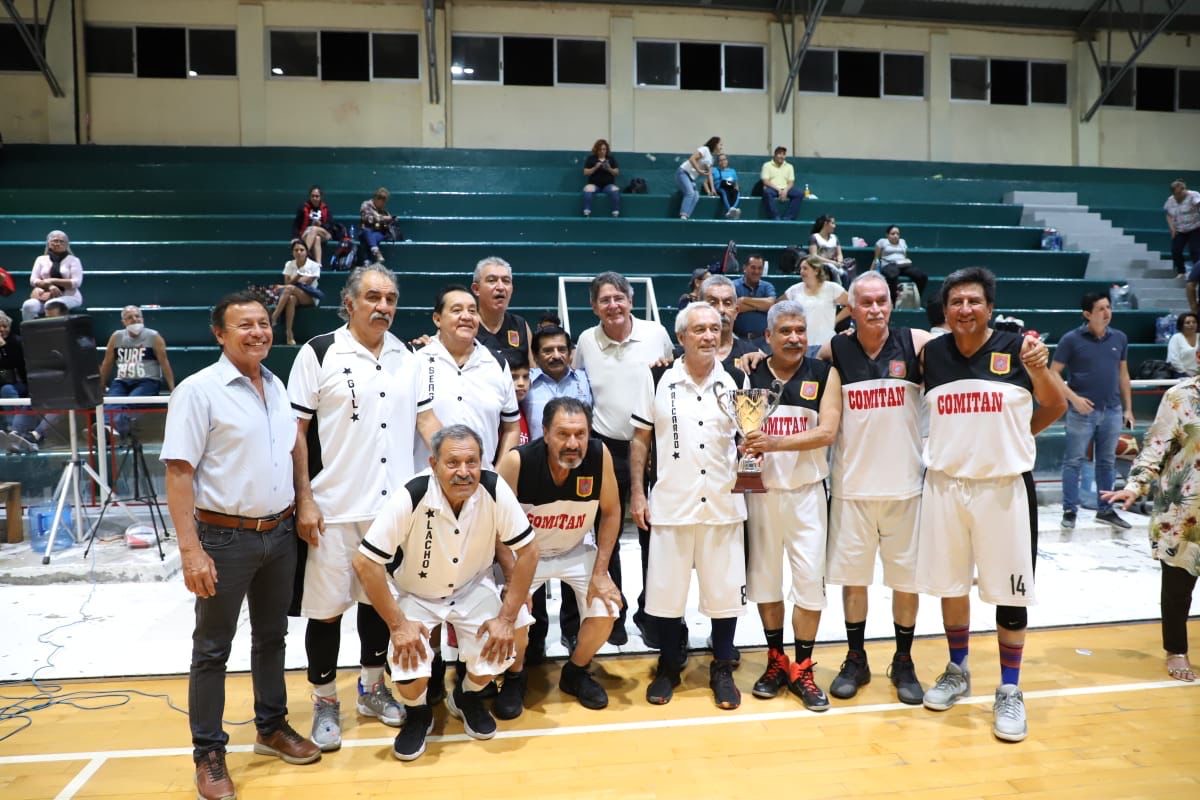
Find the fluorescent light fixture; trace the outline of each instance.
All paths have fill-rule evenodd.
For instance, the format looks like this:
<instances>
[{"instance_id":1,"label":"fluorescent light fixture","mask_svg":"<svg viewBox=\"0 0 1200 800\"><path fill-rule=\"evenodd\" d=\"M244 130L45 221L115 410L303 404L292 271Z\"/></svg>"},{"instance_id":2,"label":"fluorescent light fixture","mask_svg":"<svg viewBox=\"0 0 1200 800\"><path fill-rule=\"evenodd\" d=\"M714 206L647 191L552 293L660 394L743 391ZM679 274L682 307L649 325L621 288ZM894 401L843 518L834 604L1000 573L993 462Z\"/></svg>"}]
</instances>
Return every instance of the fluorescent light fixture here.
<instances>
[{"instance_id":1,"label":"fluorescent light fixture","mask_svg":"<svg viewBox=\"0 0 1200 800\"><path fill-rule=\"evenodd\" d=\"M450 70L453 75L460 75L464 74L464 69L461 65L452 65Z\"/></svg>"},{"instance_id":2,"label":"fluorescent light fixture","mask_svg":"<svg viewBox=\"0 0 1200 800\"><path fill-rule=\"evenodd\" d=\"M463 68L463 74L468 75L473 75L475 71L473 68Z\"/></svg>"},{"instance_id":3,"label":"fluorescent light fixture","mask_svg":"<svg viewBox=\"0 0 1200 800\"><path fill-rule=\"evenodd\" d=\"M284 75L283 69L279 67L272 67L271 71L273 75L281 76Z\"/></svg>"},{"instance_id":4,"label":"fluorescent light fixture","mask_svg":"<svg viewBox=\"0 0 1200 800\"><path fill-rule=\"evenodd\" d=\"M198 73L194 70L189 69L188 72L188 77L192 77L193 78L198 77Z\"/></svg>"}]
</instances>

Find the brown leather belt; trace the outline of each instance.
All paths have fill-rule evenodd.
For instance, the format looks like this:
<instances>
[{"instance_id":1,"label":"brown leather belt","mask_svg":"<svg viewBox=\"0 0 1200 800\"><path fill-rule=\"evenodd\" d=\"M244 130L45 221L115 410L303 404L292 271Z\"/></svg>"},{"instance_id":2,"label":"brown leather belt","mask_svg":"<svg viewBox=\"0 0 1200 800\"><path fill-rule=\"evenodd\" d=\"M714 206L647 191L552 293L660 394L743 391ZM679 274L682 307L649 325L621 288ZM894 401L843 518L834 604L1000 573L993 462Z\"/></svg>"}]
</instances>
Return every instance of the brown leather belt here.
<instances>
[{"instance_id":1,"label":"brown leather belt","mask_svg":"<svg viewBox=\"0 0 1200 800\"><path fill-rule=\"evenodd\" d=\"M278 514L261 518L255 518L232 516L197 508L194 515L196 520L202 523L219 527L237 530L248 530L256 532L268 532L293 516L295 509L294 504Z\"/></svg>"}]
</instances>

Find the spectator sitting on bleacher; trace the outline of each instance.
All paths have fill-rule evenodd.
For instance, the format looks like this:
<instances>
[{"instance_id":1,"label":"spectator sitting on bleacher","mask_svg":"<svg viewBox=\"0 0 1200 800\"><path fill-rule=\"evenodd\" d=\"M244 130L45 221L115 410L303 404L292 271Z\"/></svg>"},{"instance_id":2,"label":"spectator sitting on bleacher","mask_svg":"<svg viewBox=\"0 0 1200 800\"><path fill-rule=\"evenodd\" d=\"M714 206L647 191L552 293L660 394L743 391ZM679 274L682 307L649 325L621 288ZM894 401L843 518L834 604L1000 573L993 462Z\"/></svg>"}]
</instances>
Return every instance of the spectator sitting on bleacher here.
<instances>
[{"instance_id":1,"label":"spectator sitting on bleacher","mask_svg":"<svg viewBox=\"0 0 1200 800\"><path fill-rule=\"evenodd\" d=\"M700 267L693 270L689 286L689 290L680 296L677 306L678 310L681 310L691 303L700 301L701 298L699 293L700 285L712 274L707 267Z\"/></svg>"},{"instance_id":2,"label":"spectator sitting on bleacher","mask_svg":"<svg viewBox=\"0 0 1200 800\"><path fill-rule=\"evenodd\" d=\"M379 244L384 241L393 241L395 237L393 229L395 218L386 210L390 193L386 187L379 187L371 198L363 202L360 208L361 231L359 237L361 246L368 251L374 263L385 263Z\"/></svg>"},{"instance_id":3,"label":"spectator sitting on bleacher","mask_svg":"<svg viewBox=\"0 0 1200 800\"><path fill-rule=\"evenodd\" d=\"M43 315L47 302L53 299L59 300L69 310L82 305L82 296L79 289L83 279L83 269L80 260L71 252L67 235L63 231L55 230L48 234L44 254L35 260L29 281L33 288L30 298L22 305L22 320L31 320Z\"/></svg>"},{"instance_id":4,"label":"spectator sitting on bleacher","mask_svg":"<svg viewBox=\"0 0 1200 800\"><path fill-rule=\"evenodd\" d=\"M603 192L608 195L611 206L611 217L620 217L620 187L615 183L619 172L618 161L611 155L608 142L604 139L598 139L594 144L590 154L585 161L583 172L588 181L583 189L583 217L591 216L591 207L596 192Z\"/></svg>"},{"instance_id":5,"label":"spectator sitting on bleacher","mask_svg":"<svg viewBox=\"0 0 1200 800\"><path fill-rule=\"evenodd\" d=\"M295 345L293 326L297 306L317 306L323 297L323 293L318 287L321 272L320 263L308 257L308 249L303 241L296 239L291 244L293 259L285 264L283 271L284 284L279 287L279 298L271 318L273 326L279 323L279 318L283 315L285 322L286 344Z\"/></svg>"},{"instance_id":6,"label":"spectator sitting on bleacher","mask_svg":"<svg viewBox=\"0 0 1200 800\"><path fill-rule=\"evenodd\" d=\"M298 209L293 228L293 237L303 241L314 259L320 264L322 260L322 244L331 238L334 222L328 206L324 203L322 189L314 184L310 188L307 201Z\"/></svg>"},{"instance_id":7,"label":"spectator sitting on bleacher","mask_svg":"<svg viewBox=\"0 0 1200 800\"><path fill-rule=\"evenodd\" d=\"M717 165L713 171L712 180L725 211L725 218L730 219L740 219L741 211L738 207L740 200L740 192L737 171L730 166L726 155L722 153L718 156Z\"/></svg>"},{"instance_id":8,"label":"spectator sitting on bleacher","mask_svg":"<svg viewBox=\"0 0 1200 800\"><path fill-rule=\"evenodd\" d=\"M929 277L922 271L916 268L907 255L907 244L901 236L899 226L892 225L887 228L885 237L878 240L875 245L874 267L882 273L888 284L894 307L898 298L899 276L906 276L916 284L919 294L923 296Z\"/></svg>"},{"instance_id":9,"label":"spectator sitting on bleacher","mask_svg":"<svg viewBox=\"0 0 1200 800\"><path fill-rule=\"evenodd\" d=\"M156 330L145 327L141 309L136 304L123 307L121 318L124 327L111 334L100 369L100 384L106 384L115 364L116 373L105 393L110 396L150 396L158 394L164 383L170 393L174 388L174 378L167 355L165 342ZM116 415L114 422L116 432L121 436L129 435L131 428L130 414L121 413Z\"/></svg>"},{"instance_id":10,"label":"spectator sitting on bleacher","mask_svg":"<svg viewBox=\"0 0 1200 800\"><path fill-rule=\"evenodd\" d=\"M676 181L682 193L682 197L679 218L685 220L691 217L699 198L695 183L698 179L703 178L704 191L708 196L716 195L712 179L712 169L715 159L722 151L721 138L714 135L682 163L676 173Z\"/></svg>"},{"instance_id":11,"label":"spectator sitting on bleacher","mask_svg":"<svg viewBox=\"0 0 1200 800\"><path fill-rule=\"evenodd\" d=\"M13 399L24 397L27 390L27 381L23 349L20 338L11 332L12 320L5 312L0 311L0 398ZM11 409L0 407L0 430L7 429Z\"/></svg>"},{"instance_id":12,"label":"spectator sitting on bleacher","mask_svg":"<svg viewBox=\"0 0 1200 800\"><path fill-rule=\"evenodd\" d=\"M829 267L840 282L844 271L844 259L841 247L835 232L837 226L835 217L821 214L815 221L812 227L809 240L809 256L818 258L821 263ZM809 341L812 345L811 325Z\"/></svg>"},{"instance_id":13,"label":"spectator sitting on bleacher","mask_svg":"<svg viewBox=\"0 0 1200 800\"><path fill-rule=\"evenodd\" d=\"M1198 318L1196 314L1191 312L1186 312L1178 316L1176 323L1177 331L1168 341L1167 360L1171 367L1182 377L1193 377L1200 373L1200 362L1197 357L1198 335Z\"/></svg>"},{"instance_id":14,"label":"spectator sitting on bleacher","mask_svg":"<svg viewBox=\"0 0 1200 800\"><path fill-rule=\"evenodd\" d=\"M850 311L847 290L834 280L829 280L825 264L816 256L807 258L801 265L800 272L802 280L788 288L781 299L793 301L803 307L807 326L808 356L816 358L821 346L833 338L837 323L850 316Z\"/></svg>"},{"instance_id":15,"label":"spectator sitting on bleacher","mask_svg":"<svg viewBox=\"0 0 1200 800\"><path fill-rule=\"evenodd\" d=\"M795 186L795 175L793 166L786 161L787 148L780 146L775 148L772 159L763 164L760 174L762 185L762 199L763 209L769 219L777 220L781 218L776 205L777 201L783 198L788 199L788 207L781 219L796 220L804 195L803 190Z\"/></svg>"}]
</instances>

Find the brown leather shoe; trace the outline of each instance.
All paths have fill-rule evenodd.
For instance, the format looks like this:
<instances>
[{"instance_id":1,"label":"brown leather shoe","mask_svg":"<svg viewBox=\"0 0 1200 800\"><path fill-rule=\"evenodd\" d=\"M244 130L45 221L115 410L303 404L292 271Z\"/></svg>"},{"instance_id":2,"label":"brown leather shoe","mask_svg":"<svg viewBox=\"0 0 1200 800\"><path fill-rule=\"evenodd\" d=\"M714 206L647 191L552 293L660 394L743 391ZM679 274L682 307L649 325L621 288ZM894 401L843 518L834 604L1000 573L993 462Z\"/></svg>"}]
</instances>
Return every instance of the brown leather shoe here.
<instances>
[{"instance_id":1,"label":"brown leather shoe","mask_svg":"<svg viewBox=\"0 0 1200 800\"><path fill-rule=\"evenodd\" d=\"M225 761L225 753L221 751L209 751L202 756L200 760L196 761L195 782L199 800L235 800L236 795L235 788L227 769Z\"/></svg>"},{"instance_id":2,"label":"brown leather shoe","mask_svg":"<svg viewBox=\"0 0 1200 800\"><path fill-rule=\"evenodd\" d=\"M268 735L258 734L253 751L258 754L275 756L290 764L302 765L318 761L321 757L321 751L318 746L295 731L287 722L283 722L277 730Z\"/></svg>"}]
</instances>

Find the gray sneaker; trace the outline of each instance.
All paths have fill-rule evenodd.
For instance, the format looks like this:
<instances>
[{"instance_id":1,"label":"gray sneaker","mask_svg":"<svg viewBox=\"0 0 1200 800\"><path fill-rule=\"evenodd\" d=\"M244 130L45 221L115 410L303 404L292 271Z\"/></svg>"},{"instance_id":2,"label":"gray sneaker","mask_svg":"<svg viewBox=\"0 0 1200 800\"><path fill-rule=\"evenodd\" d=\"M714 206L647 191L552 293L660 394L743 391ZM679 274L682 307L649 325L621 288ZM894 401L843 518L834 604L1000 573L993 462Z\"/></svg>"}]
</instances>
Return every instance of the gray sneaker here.
<instances>
[{"instance_id":1,"label":"gray sneaker","mask_svg":"<svg viewBox=\"0 0 1200 800\"><path fill-rule=\"evenodd\" d=\"M324 753L337 750L342 746L340 715L340 702L335 699L331 700L324 699L314 696L313 721L311 739Z\"/></svg>"},{"instance_id":2,"label":"gray sneaker","mask_svg":"<svg viewBox=\"0 0 1200 800\"><path fill-rule=\"evenodd\" d=\"M361 678L358 683L358 689L357 710L360 715L377 718L386 725L393 727L401 727L405 717L405 709L394 697L382 680L376 683L368 690L364 689Z\"/></svg>"},{"instance_id":3,"label":"gray sneaker","mask_svg":"<svg viewBox=\"0 0 1200 800\"><path fill-rule=\"evenodd\" d=\"M1004 684L996 689L993 711L993 733L999 739L1010 742L1020 742L1026 738L1028 730L1026 712L1023 700L1023 692L1014 684Z\"/></svg>"},{"instance_id":4,"label":"gray sneaker","mask_svg":"<svg viewBox=\"0 0 1200 800\"><path fill-rule=\"evenodd\" d=\"M950 661L945 670L937 679L934 685L924 693L923 704L926 708L937 711L949 710L960 698L965 697L970 694L970 672Z\"/></svg>"}]
</instances>

